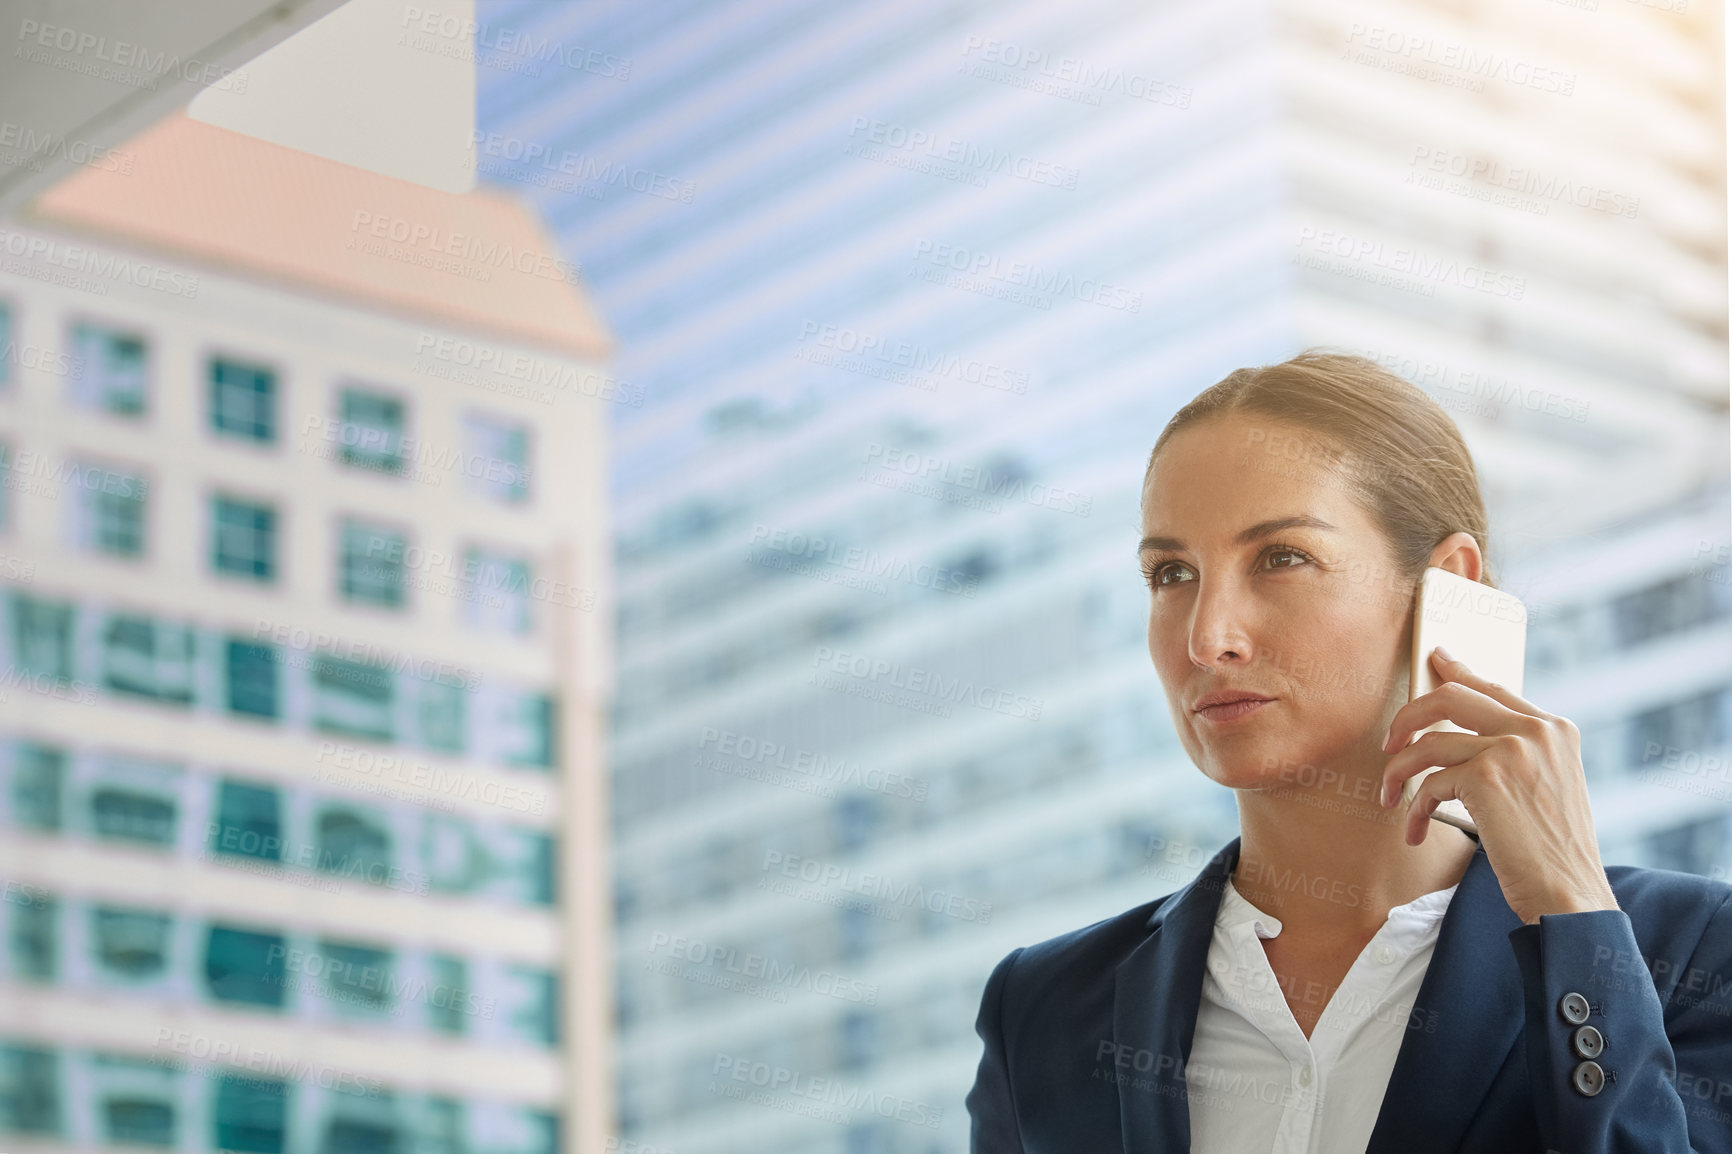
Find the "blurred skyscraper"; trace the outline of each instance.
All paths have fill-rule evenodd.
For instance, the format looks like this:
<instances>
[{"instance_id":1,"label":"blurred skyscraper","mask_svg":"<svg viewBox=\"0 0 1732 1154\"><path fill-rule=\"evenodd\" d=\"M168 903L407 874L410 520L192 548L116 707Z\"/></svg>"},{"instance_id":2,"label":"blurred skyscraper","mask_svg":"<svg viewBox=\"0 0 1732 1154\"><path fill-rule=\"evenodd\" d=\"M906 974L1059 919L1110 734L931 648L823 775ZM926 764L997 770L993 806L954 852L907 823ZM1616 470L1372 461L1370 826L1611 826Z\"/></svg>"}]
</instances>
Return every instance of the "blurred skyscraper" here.
<instances>
[{"instance_id":1,"label":"blurred skyscraper","mask_svg":"<svg viewBox=\"0 0 1732 1154\"><path fill-rule=\"evenodd\" d=\"M0 223L0 551L0 821L0 931L0 1127L8 1151L122 1146L283 1154L541 1154L598 1147L612 1093L608 1069L604 828L599 721L609 667L603 401L622 398L602 366L609 345L575 273L515 196L444 194L174 116L117 149L88 150L85 170L41 197L27 219Z\"/></svg>"},{"instance_id":2,"label":"blurred skyscraper","mask_svg":"<svg viewBox=\"0 0 1732 1154\"><path fill-rule=\"evenodd\" d=\"M1732 605L1728 595L1724 173L1718 9L1617 0L1009 4L740 2L655 6L480 5L481 175L524 188L584 268L621 347L619 371L650 399L616 419L619 685L611 741L624 1137L674 1152L962 1151L982 979L1005 951L1176 890L1236 829L1231 795L1206 783L1179 751L1144 644L1146 595L1134 566L1137 487L1148 450L1170 412L1227 371L1323 344L1376 356L1453 411L1480 462L1493 515L1493 570L1533 608L1529 697L1583 725L1608 859L1709 870L1726 864Z\"/></svg>"}]
</instances>

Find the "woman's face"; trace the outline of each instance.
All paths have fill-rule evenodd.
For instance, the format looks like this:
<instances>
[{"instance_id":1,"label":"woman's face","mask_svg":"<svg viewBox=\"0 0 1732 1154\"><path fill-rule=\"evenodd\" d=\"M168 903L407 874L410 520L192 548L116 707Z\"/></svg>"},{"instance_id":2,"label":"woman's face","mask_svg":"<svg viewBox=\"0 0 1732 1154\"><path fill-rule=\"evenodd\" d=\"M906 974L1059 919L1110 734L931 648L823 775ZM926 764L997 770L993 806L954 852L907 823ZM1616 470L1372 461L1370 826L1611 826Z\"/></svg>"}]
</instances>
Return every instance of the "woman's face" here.
<instances>
[{"instance_id":1,"label":"woman's face","mask_svg":"<svg viewBox=\"0 0 1732 1154\"><path fill-rule=\"evenodd\" d=\"M1369 775L1361 787L1355 779L1381 765L1380 743L1397 708L1406 701L1411 593L1396 575L1388 539L1350 496L1338 456L1315 433L1254 414L1225 414L1204 419L1174 435L1157 457L1145 493L1140 559L1150 596L1148 644L1181 740L1193 760L1210 778L1233 789L1316 785L1320 774L1341 773L1344 793L1369 802L1375 795ZM1262 702L1200 709L1215 694L1263 698Z\"/></svg>"}]
</instances>

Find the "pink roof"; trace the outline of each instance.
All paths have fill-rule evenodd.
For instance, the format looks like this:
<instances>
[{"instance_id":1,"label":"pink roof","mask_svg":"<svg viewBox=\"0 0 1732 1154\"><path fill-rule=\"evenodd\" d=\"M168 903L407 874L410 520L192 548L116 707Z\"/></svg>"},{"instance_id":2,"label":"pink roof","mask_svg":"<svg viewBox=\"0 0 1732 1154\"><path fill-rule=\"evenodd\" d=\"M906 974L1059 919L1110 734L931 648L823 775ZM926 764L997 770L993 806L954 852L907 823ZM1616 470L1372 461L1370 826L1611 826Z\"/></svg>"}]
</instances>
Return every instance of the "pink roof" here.
<instances>
[{"instance_id":1,"label":"pink roof","mask_svg":"<svg viewBox=\"0 0 1732 1154\"><path fill-rule=\"evenodd\" d=\"M294 284L318 293L453 327L517 339L588 359L606 357L612 344L577 275L527 204L504 192L482 188L467 194L448 193L340 163L204 123L177 112L122 145L132 164L88 168L54 186L32 203L27 215L43 223L93 233L234 272Z\"/></svg>"}]
</instances>

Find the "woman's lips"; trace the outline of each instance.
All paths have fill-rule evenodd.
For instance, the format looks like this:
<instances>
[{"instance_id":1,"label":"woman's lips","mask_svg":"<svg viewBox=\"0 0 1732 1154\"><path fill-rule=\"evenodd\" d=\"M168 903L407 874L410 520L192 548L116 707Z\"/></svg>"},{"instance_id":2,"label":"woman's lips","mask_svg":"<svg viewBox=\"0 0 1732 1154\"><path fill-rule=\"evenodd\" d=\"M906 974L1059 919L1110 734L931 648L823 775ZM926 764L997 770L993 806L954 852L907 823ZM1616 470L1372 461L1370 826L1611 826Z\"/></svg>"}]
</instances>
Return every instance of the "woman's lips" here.
<instances>
[{"instance_id":1,"label":"woman's lips","mask_svg":"<svg viewBox=\"0 0 1732 1154\"><path fill-rule=\"evenodd\" d=\"M1202 707L1197 710L1198 714L1214 722L1226 722L1238 720L1255 714L1263 707L1273 702L1269 699L1244 699L1230 703Z\"/></svg>"}]
</instances>

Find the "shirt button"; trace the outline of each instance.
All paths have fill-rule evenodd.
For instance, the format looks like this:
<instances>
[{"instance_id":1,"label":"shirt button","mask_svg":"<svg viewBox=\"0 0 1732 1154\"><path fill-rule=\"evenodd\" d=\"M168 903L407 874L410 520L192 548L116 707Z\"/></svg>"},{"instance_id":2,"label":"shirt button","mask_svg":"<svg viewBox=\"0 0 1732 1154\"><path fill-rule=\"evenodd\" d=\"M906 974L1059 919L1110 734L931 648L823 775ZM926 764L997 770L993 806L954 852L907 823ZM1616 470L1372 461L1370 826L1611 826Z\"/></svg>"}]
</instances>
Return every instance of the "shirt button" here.
<instances>
[{"instance_id":1,"label":"shirt button","mask_svg":"<svg viewBox=\"0 0 1732 1154\"><path fill-rule=\"evenodd\" d=\"M1382 945L1377 949L1376 956L1378 961L1386 964L1392 961L1395 956L1393 949L1387 945Z\"/></svg>"},{"instance_id":2,"label":"shirt button","mask_svg":"<svg viewBox=\"0 0 1732 1154\"><path fill-rule=\"evenodd\" d=\"M1585 1022L1589 1014L1589 1003L1580 993L1572 991L1562 995L1558 1004L1559 1013L1571 1026L1578 1026Z\"/></svg>"},{"instance_id":3,"label":"shirt button","mask_svg":"<svg viewBox=\"0 0 1732 1154\"><path fill-rule=\"evenodd\" d=\"M1308 1086L1312 1078L1312 1068L1308 1065L1301 1068L1299 1075L1299 1082L1301 1086Z\"/></svg>"},{"instance_id":4,"label":"shirt button","mask_svg":"<svg viewBox=\"0 0 1732 1154\"><path fill-rule=\"evenodd\" d=\"M1593 1096L1598 1094L1604 1086L1604 1072L1596 1062L1590 1060L1579 1063L1573 1071L1572 1080L1575 1089L1584 1096Z\"/></svg>"}]
</instances>

